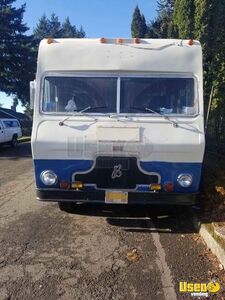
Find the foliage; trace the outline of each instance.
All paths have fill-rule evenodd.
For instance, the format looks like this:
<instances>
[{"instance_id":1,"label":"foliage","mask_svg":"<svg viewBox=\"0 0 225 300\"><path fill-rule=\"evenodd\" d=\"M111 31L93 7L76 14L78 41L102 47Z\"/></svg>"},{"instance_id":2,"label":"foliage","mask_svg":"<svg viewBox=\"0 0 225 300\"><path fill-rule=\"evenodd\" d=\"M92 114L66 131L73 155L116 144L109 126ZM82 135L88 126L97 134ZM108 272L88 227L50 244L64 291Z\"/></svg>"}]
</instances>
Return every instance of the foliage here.
<instances>
[{"instance_id":1,"label":"foliage","mask_svg":"<svg viewBox=\"0 0 225 300\"><path fill-rule=\"evenodd\" d=\"M155 21L152 21L148 24L147 28L147 32L146 37L149 38L160 38L161 34L161 21L158 17Z\"/></svg>"},{"instance_id":2,"label":"foliage","mask_svg":"<svg viewBox=\"0 0 225 300\"><path fill-rule=\"evenodd\" d=\"M140 10L138 6L136 6L134 11L131 25L131 29L132 37L135 38L143 38L145 37L147 32L147 28L146 21L144 15L140 13Z\"/></svg>"},{"instance_id":3,"label":"foliage","mask_svg":"<svg viewBox=\"0 0 225 300\"><path fill-rule=\"evenodd\" d=\"M174 1L176 0L160 0L157 2L158 6L157 10L158 14L155 20L150 22L147 27L147 35L145 35L149 38L176 38L178 34L177 29L175 25L173 20L174 6Z\"/></svg>"},{"instance_id":4,"label":"foliage","mask_svg":"<svg viewBox=\"0 0 225 300\"><path fill-rule=\"evenodd\" d=\"M174 6L175 0L160 0L156 3L158 3L158 21L160 24L160 38L165 38L176 37L177 33L176 29L174 25L173 18L174 10Z\"/></svg>"},{"instance_id":5,"label":"foliage","mask_svg":"<svg viewBox=\"0 0 225 300\"><path fill-rule=\"evenodd\" d=\"M179 0L175 2L174 13L174 22L175 24L178 28L179 34L179 38L185 39L194 38L194 29L195 9L194 0Z\"/></svg>"},{"instance_id":6,"label":"foliage","mask_svg":"<svg viewBox=\"0 0 225 300\"><path fill-rule=\"evenodd\" d=\"M25 34L28 28L23 22L23 15L25 11L25 4L18 8L13 7L15 0L2 0L0 3L0 34L1 38L0 47L0 91L4 92L9 95L13 95L16 104L19 98L23 104L29 100L29 87L28 82L34 78L35 70L35 54L33 46L34 46L32 37Z\"/></svg>"},{"instance_id":7,"label":"foliage","mask_svg":"<svg viewBox=\"0 0 225 300\"><path fill-rule=\"evenodd\" d=\"M82 27L82 25L79 30L75 26L70 23L69 17L68 16L62 24L61 35L61 36L65 38L83 38L85 37L85 33Z\"/></svg>"},{"instance_id":8,"label":"foliage","mask_svg":"<svg viewBox=\"0 0 225 300\"><path fill-rule=\"evenodd\" d=\"M32 121L33 117L33 110L28 103L27 104L26 103L24 107L25 107L24 113L30 117Z\"/></svg>"},{"instance_id":9,"label":"foliage","mask_svg":"<svg viewBox=\"0 0 225 300\"><path fill-rule=\"evenodd\" d=\"M36 40L38 43L44 38L52 37L53 38L83 38L85 37L85 33L82 27L82 25L79 30L78 28L77 30L76 26L72 25L68 16L62 24L61 23L58 18L55 14L52 14L50 19L47 18L45 14L39 19L39 22L34 30L34 36Z\"/></svg>"},{"instance_id":10,"label":"foliage","mask_svg":"<svg viewBox=\"0 0 225 300\"><path fill-rule=\"evenodd\" d=\"M0 3L0 66L0 90L13 98L13 104L16 108L19 100L24 105L30 114L32 114L27 106L29 102L29 82L34 79L36 70L37 51L40 40L49 37L59 38L66 37L76 37L78 38L85 37L85 33L82 27L78 29L70 23L69 17L61 24L58 17L53 13L49 19L44 15L41 17L33 35L27 35L26 33L29 28L23 23L23 17L26 6L23 5L17 9L14 4L15 0L1 0Z\"/></svg>"}]
</instances>

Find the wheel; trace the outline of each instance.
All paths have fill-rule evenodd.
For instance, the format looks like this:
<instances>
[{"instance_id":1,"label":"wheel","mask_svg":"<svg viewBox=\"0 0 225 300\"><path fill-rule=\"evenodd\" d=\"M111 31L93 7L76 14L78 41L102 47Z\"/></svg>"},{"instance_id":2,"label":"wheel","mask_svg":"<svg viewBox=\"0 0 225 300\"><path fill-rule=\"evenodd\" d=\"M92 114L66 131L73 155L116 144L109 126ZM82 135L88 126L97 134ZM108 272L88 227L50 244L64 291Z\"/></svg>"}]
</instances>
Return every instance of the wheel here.
<instances>
[{"instance_id":1,"label":"wheel","mask_svg":"<svg viewBox=\"0 0 225 300\"><path fill-rule=\"evenodd\" d=\"M12 142L11 140L11 145L12 147L16 147L18 143L17 135L13 135Z\"/></svg>"},{"instance_id":2,"label":"wheel","mask_svg":"<svg viewBox=\"0 0 225 300\"><path fill-rule=\"evenodd\" d=\"M59 209L62 211L69 212L73 212L75 208L76 203L66 202L58 202Z\"/></svg>"}]
</instances>

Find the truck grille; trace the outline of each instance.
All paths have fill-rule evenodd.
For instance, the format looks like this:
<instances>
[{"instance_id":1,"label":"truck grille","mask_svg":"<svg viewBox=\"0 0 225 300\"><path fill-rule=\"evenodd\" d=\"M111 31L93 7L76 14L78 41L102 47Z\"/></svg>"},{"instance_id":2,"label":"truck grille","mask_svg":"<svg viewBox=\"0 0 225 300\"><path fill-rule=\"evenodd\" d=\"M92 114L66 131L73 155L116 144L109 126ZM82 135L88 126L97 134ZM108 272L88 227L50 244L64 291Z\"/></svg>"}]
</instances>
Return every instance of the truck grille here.
<instances>
[{"instance_id":1,"label":"truck grille","mask_svg":"<svg viewBox=\"0 0 225 300\"><path fill-rule=\"evenodd\" d=\"M143 184L158 183L158 175L149 175L142 173L138 167L136 157L101 157L96 158L96 163L95 168L88 173L82 174L75 174L75 181L81 181L85 184L96 184L97 188L106 189L135 189L137 184Z\"/></svg>"}]
</instances>

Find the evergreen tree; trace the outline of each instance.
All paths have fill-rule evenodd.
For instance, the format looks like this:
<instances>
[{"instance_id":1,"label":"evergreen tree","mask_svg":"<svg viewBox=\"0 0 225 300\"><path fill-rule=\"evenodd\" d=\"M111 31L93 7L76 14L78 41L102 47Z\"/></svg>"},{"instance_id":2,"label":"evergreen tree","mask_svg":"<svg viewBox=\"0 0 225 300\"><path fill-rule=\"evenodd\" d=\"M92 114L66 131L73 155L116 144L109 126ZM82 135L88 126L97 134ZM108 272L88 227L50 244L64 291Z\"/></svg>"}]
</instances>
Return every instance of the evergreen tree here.
<instances>
[{"instance_id":1,"label":"evergreen tree","mask_svg":"<svg viewBox=\"0 0 225 300\"><path fill-rule=\"evenodd\" d=\"M47 18L45 14L39 19L39 22L37 26L34 30L34 35L37 40L43 40L41 39L46 38L50 36L50 22Z\"/></svg>"},{"instance_id":2,"label":"evergreen tree","mask_svg":"<svg viewBox=\"0 0 225 300\"><path fill-rule=\"evenodd\" d=\"M145 18L143 14L141 16L141 29L140 36L144 38L146 35L147 31L147 27Z\"/></svg>"},{"instance_id":3,"label":"evergreen tree","mask_svg":"<svg viewBox=\"0 0 225 300\"><path fill-rule=\"evenodd\" d=\"M173 17L174 11L175 0L159 0L158 3L158 8L159 18L161 25L160 27L161 31L161 37L164 38L177 38L178 34L177 29L173 21Z\"/></svg>"},{"instance_id":4,"label":"evergreen tree","mask_svg":"<svg viewBox=\"0 0 225 300\"><path fill-rule=\"evenodd\" d=\"M33 38L25 35L28 28L23 22L23 15L25 11L25 5L23 5L19 8L15 8L13 4L16 0L2 0L0 3L0 38L1 36L0 45L0 90L14 97L16 103L18 99L22 101L23 104L29 101L29 81L33 80L35 72L35 58L33 48Z\"/></svg>"},{"instance_id":5,"label":"evergreen tree","mask_svg":"<svg viewBox=\"0 0 225 300\"><path fill-rule=\"evenodd\" d=\"M159 0L157 3L158 7L157 9L158 15L155 21L152 22L148 25L147 36L151 38L176 38L177 36L177 31L173 21L174 5L174 1L176 0Z\"/></svg>"},{"instance_id":6,"label":"evergreen tree","mask_svg":"<svg viewBox=\"0 0 225 300\"><path fill-rule=\"evenodd\" d=\"M192 38L194 37L195 21L195 0L178 0L175 2L174 13L174 22L178 29L179 33L179 37L183 39L188 38Z\"/></svg>"},{"instance_id":7,"label":"evergreen tree","mask_svg":"<svg viewBox=\"0 0 225 300\"><path fill-rule=\"evenodd\" d=\"M69 19L69 17L68 16L62 24L61 33L62 37L67 38L83 38L85 37L85 33L81 25L80 30L77 30L76 26L72 25Z\"/></svg>"},{"instance_id":8,"label":"evergreen tree","mask_svg":"<svg viewBox=\"0 0 225 300\"><path fill-rule=\"evenodd\" d=\"M34 30L34 34L35 38L39 41L45 38L51 37L53 38L57 38L61 37L62 33L61 24L58 18L55 14L52 14L50 19L47 18L45 14L39 19L39 22Z\"/></svg>"},{"instance_id":9,"label":"evergreen tree","mask_svg":"<svg viewBox=\"0 0 225 300\"><path fill-rule=\"evenodd\" d=\"M147 32L146 37L149 38L161 38L161 23L159 19L158 18L154 21L151 21L149 25L148 23L147 30Z\"/></svg>"},{"instance_id":10,"label":"evergreen tree","mask_svg":"<svg viewBox=\"0 0 225 300\"><path fill-rule=\"evenodd\" d=\"M82 26L81 26L77 33L77 38L85 38L86 36L85 32Z\"/></svg>"},{"instance_id":11,"label":"evergreen tree","mask_svg":"<svg viewBox=\"0 0 225 300\"><path fill-rule=\"evenodd\" d=\"M147 32L147 27L144 15L143 14L141 15L140 11L138 6L136 6L134 11L131 25L131 29L132 37L144 38Z\"/></svg>"},{"instance_id":12,"label":"evergreen tree","mask_svg":"<svg viewBox=\"0 0 225 300\"><path fill-rule=\"evenodd\" d=\"M71 24L69 17L68 16L62 24L61 24L58 18L55 14L52 14L50 19L48 19L45 14L40 18L36 28L34 30L34 35L37 42L38 44L42 39L50 37L55 38L84 38L85 36L85 30L84 32L82 25L79 30L75 26Z\"/></svg>"},{"instance_id":13,"label":"evergreen tree","mask_svg":"<svg viewBox=\"0 0 225 300\"><path fill-rule=\"evenodd\" d=\"M68 38L76 37L77 35L77 31L76 26L73 26L70 21L68 16L62 24L62 27L61 32L63 36L63 37Z\"/></svg>"},{"instance_id":14,"label":"evergreen tree","mask_svg":"<svg viewBox=\"0 0 225 300\"><path fill-rule=\"evenodd\" d=\"M49 32L49 36L54 38L58 38L62 37L61 23L60 22L57 16L53 13L51 16L50 23L49 21L50 26L49 27L50 31Z\"/></svg>"},{"instance_id":15,"label":"evergreen tree","mask_svg":"<svg viewBox=\"0 0 225 300\"><path fill-rule=\"evenodd\" d=\"M166 21L169 22L171 21L173 17L174 7L174 0L158 0L157 2L157 6L158 18Z\"/></svg>"}]
</instances>

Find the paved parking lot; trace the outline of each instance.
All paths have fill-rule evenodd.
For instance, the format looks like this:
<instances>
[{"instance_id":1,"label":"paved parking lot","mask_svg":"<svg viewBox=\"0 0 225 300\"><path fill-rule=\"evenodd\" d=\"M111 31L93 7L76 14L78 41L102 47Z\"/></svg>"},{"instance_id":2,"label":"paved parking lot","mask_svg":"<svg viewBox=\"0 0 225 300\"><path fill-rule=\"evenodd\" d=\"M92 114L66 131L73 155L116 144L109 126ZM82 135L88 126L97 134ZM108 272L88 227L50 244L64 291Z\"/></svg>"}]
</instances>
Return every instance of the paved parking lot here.
<instances>
[{"instance_id":1,"label":"paved parking lot","mask_svg":"<svg viewBox=\"0 0 225 300\"><path fill-rule=\"evenodd\" d=\"M85 204L77 206L73 213L60 212L56 203L43 203L36 200L31 156L29 143L24 143L13 149L5 147L0 149L0 299L16 299L20 300L29 299L80 299L84 300L103 299L130 300L135 299L144 300L148 299L157 300L190 299L190 293L181 294L178 290L180 281L205 283L214 279L221 283L224 272L219 269L219 264L193 228L191 218L186 209L154 207L141 207L90 205ZM221 292L210 296L210 299L224 299L223 286Z\"/></svg>"}]
</instances>

